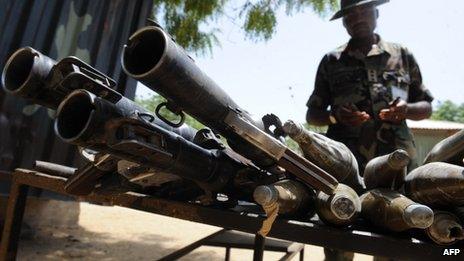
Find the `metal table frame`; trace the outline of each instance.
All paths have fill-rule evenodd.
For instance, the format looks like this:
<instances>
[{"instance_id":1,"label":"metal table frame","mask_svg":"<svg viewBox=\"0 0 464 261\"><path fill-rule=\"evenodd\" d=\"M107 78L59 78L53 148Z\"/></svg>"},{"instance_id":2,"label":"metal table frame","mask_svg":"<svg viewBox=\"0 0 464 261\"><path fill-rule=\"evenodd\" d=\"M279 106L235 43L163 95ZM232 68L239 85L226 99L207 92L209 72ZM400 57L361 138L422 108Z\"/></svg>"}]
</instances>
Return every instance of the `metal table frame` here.
<instances>
[{"instance_id":1,"label":"metal table frame","mask_svg":"<svg viewBox=\"0 0 464 261\"><path fill-rule=\"evenodd\" d=\"M445 247L407 237L401 237L379 234L359 229L341 229L309 222L304 222L278 219L274 224L269 236L274 238L307 244L332 248L377 256L386 256L391 258L421 260L452 260L460 257L443 256L444 250L449 248L460 249L464 253L464 241L450 247ZM84 201L120 206L191 221L254 234L261 226L263 218L255 214L244 213L202 206L195 204L168 200L132 192L120 194L92 194L78 199ZM45 174L23 169L17 169L12 175L12 181L6 216L0 249L0 260L10 260L15 259L23 215L29 186L36 187L62 194L67 195L64 190L65 178ZM255 257L259 257L259 253L255 253Z\"/></svg>"}]
</instances>

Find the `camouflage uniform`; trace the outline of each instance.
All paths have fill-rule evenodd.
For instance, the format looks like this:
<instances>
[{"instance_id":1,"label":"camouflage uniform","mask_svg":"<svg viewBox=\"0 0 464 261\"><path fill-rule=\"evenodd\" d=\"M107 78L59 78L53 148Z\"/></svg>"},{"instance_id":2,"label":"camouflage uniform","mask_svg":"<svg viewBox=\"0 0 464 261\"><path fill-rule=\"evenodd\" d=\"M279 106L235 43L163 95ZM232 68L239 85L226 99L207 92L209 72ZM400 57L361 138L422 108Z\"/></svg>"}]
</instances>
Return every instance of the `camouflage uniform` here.
<instances>
[{"instance_id":1,"label":"camouflage uniform","mask_svg":"<svg viewBox=\"0 0 464 261\"><path fill-rule=\"evenodd\" d=\"M355 155L360 166L360 170L363 170L368 161L376 156L390 153L396 149L401 148L407 151L414 160L416 153L413 137L405 121L395 124L381 121L378 116L381 109L387 108L389 103L398 96L409 103L421 101L432 101L433 97L423 84L419 68L412 54L402 45L382 41L379 36L379 41L366 56L357 51L352 50L350 42L340 47L326 55L321 62L316 77L315 88L307 104L309 109L325 110L330 106L333 112L340 105L353 104L361 111L366 111L372 119L357 127L344 125L339 123L330 125L327 133L328 137L346 144Z\"/></svg>"}]
</instances>

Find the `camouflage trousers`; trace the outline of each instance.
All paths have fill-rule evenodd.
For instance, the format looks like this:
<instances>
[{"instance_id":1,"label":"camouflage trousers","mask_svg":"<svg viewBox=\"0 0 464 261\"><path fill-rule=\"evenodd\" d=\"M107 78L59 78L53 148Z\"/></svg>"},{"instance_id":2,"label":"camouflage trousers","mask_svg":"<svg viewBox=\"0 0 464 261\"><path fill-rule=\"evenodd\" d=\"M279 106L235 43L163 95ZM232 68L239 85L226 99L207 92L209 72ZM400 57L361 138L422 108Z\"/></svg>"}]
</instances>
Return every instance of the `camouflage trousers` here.
<instances>
[{"instance_id":1,"label":"camouflage trousers","mask_svg":"<svg viewBox=\"0 0 464 261\"><path fill-rule=\"evenodd\" d=\"M398 149L403 149L410 155L411 160L408 166L408 172L417 167L416 150L414 140L406 126L395 127L390 124L385 124L385 127L373 126L365 126L359 137L354 138L352 137L347 138L341 137L329 137L346 145L354 155L358 163L360 174L362 175L367 164L373 158L391 153Z\"/></svg>"}]
</instances>

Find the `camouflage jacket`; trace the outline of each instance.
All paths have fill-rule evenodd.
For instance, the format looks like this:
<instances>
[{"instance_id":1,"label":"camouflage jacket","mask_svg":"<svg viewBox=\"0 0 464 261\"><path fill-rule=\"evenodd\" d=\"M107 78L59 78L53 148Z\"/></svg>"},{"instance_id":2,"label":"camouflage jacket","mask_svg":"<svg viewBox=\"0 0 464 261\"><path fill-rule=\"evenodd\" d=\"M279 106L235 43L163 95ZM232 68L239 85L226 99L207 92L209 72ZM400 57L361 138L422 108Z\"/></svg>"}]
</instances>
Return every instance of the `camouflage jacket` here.
<instances>
[{"instance_id":1,"label":"camouflage jacket","mask_svg":"<svg viewBox=\"0 0 464 261\"><path fill-rule=\"evenodd\" d=\"M344 104L353 104L361 111L365 111L371 115L371 120L358 127L335 124L329 126L327 136L338 141L345 143L354 153L362 170L369 159L376 156L389 153L398 148L404 148L413 159L416 154L412 135L404 120L399 124L394 124L381 121L378 117L380 110L388 107L389 103L398 97L410 103L421 101L432 101L433 97L423 84L418 64L409 50L398 44L384 42L379 36L379 41L366 56L359 52L350 50L350 42L325 55L318 68L314 90L307 103L308 109L326 110L329 106L333 109Z\"/></svg>"}]
</instances>

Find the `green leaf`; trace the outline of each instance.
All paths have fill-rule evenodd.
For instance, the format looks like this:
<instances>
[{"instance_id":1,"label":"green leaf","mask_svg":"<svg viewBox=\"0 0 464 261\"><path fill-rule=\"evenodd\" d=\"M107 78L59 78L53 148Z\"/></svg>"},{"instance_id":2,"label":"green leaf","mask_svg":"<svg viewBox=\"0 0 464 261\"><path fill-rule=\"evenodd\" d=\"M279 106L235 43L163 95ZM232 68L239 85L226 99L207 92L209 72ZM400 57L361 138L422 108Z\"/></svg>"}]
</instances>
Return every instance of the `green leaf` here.
<instances>
[{"instance_id":1,"label":"green leaf","mask_svg":"<svg viewBox=\"0 0 464 261\"><path fill-rule=\"evenodd\" d=\"M178 44L184 47L187 51L194 52L201 55L211 54L214 46L220 46L218 35L221 31L219 27L214 25L220 19L229 19L236 23L240 24L246 38L253 41L267 41L271 39L275 33L278 23L276 14L281 8L285 8L285 14L290 15L310 9L314 12L322 16L335 9L338 5L338 0L232 0L153 0L154 6L151 18L158 21L176 40Z\"/></svg>"},{"instance_id":2,"label":"green leaf","mask_svg":"<svg viewBox=\"0 0 464 261\"><path fill-rule=\"evenodd\" d=\"M449 100L447 100L443 102L439 102L439 104L437 108L433 113L431 117L432 120L439 120L464 123L464 103L460 105L458 105Z\"/></svg>"}]
</instances>

